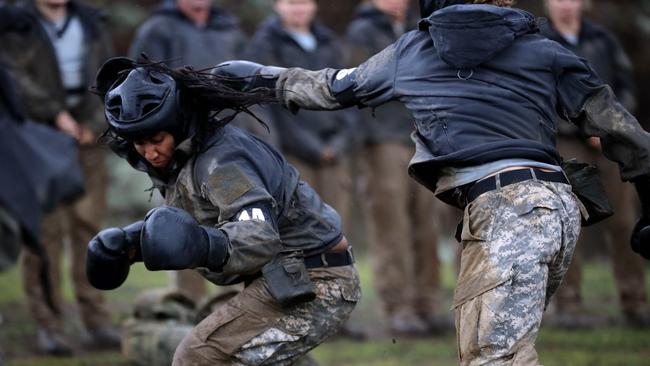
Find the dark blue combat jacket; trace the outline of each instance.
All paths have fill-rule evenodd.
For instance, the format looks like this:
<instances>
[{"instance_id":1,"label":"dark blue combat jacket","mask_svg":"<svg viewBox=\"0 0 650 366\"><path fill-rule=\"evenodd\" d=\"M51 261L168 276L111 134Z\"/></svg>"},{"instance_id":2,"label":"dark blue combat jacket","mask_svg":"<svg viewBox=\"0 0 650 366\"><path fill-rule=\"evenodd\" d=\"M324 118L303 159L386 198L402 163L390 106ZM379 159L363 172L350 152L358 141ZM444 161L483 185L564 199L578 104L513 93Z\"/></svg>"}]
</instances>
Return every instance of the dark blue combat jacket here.
<instances>
[{"instance_id":1,"label":"dark blue combat jacket","mask_svg":"<svg viewBox=\"0 0 650 366\"><path fill-rule=\"evenodd\" d=\"M288 69L281 74L278 85L283 102L291 108L334 109L354 105L374 107L392 100L401 100L416 119L416 130L412 136L417 148L409 169L414 178L433 190L442 167L475 166L503 159L522 158L550 164L560 164L560 158L556 150L554 136L559 115L575 123L584 135L602 137L605 155L620 163L623 178L627 180L650 172L650 136L642 130L636 121L618 102L608 86L603 84L585 61L555 42L539 35L534 16L522 10L485 5L456 5L439 10L421 22L420 30L407 33L396 42L355 69L343 70L328 69L314 72L298 69Z\"/></svg>"}]
</instances>

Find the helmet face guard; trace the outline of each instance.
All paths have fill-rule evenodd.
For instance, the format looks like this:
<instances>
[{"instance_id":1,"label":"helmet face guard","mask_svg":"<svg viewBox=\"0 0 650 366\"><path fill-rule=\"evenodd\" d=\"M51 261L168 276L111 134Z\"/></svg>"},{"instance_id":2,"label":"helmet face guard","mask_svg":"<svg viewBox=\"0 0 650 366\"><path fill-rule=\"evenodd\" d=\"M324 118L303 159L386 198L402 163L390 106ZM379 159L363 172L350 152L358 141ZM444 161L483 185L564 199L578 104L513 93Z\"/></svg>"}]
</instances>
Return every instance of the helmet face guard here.
<instances>
[{"instance_id":1,"label":"helmet face guard","mask_svg":"<svg viewBox=\"0 0 650 366\"><path fill-rule=\"evenodd\" d=\"M420 14L421 18L427 18L436 11L445 7L460 4L464 4L469 1L463 0L419 0Z\"/></svg>"},{"instance_id":2,"label":"helmet face guard","mask_svg":"<svg viewBox=\"0 0 650 366\"><path fill-rule=\"evenodd\" d=\"M117 79L106 90L104 98L105 116L111 130L121 137L129 141L149 137L160 131L167 131L178 137L183 128L182 117L179 112L178 91L175 80L169 75L141 67L137 67L130 70L126 69L116 75Z\"/></svg>"}]
</instances>

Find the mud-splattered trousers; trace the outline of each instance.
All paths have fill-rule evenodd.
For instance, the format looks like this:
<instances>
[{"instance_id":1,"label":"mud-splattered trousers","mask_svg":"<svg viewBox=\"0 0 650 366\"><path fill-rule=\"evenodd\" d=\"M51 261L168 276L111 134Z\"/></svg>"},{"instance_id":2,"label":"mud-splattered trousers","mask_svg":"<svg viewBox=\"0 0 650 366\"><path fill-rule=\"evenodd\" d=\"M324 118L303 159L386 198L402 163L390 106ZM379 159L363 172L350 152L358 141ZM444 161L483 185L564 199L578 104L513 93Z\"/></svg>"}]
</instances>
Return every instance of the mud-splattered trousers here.
<instances>
[{"instance_id":1,"label":"mud-splattered trousers","mask_svg":"<svg viewBox=\"0 0 650 366\"><path fill-rule=\"evenodd\" d=\"M320 268L309 270L310 276L316 287L317 296L315 300L285 308L280 307L268 290L265 279L261 277L255 280L236 296L220 307L195 327L189 336L185 337L177 349L174 357L173 366L205 365L236 365L240 366L275 365L292 365L308 361L303 358L307 352L315 347L337 331L348 318L361 294L357 270L352 266Z\"/></svg>"},{"instance_id":2,"label":"mud-splattered trousers","mask_svg":"<svg viewBox=\"0 0 650 366\"><path fill-rule=\"evenodd\" d=\"M569 266L581 226L580 203L571 191L571 185L530 180L485 193L467 206L464 213L464 225L461 236L462 251L461 268L454 299L459 351L461 365L539 365L534 345L545 307L560 284Z\"/></svg>"}]
</instances>

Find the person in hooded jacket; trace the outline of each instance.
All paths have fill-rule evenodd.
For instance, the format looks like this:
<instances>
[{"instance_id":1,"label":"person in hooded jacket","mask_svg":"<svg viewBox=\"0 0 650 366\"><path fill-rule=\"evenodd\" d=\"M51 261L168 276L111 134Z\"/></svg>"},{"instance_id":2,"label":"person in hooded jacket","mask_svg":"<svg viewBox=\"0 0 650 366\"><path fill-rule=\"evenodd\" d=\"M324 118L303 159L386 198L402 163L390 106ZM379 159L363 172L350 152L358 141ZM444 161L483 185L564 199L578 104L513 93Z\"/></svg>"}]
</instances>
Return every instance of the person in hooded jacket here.
<instances>
[{"instance_id":1,"label":"person in hooded jacket","mask_svg":"<svg viewBox=\"0 0 650 366\"><path fill-rule=\"evenodd\" d=\"M235 16L205 0L164 0L147 21L140 26L133 40L128 53L130 58L137 59L144 54L150 59L162 61L170 67L191 66L198 70L212 67L218 63L233 58L241 57L246 47L246 37L240 28L239 21ZM172 286L184 292L197 302L206 295L205 281L191 270L169 273ZM234 123L275 146L279 144L276 128L265 129L248 115L240 115ZM266 118L266 110L254 110L271 126L273 122Z\"/></svg>"},{"instance_id":2,"label":"person in hooded jacket","mask_svg":"<svg viewBox=\"0 0 650 366\"><path fill-rule=\"evenodd\" d=\"M273 100L268 90L262 89L245 93L232 91L223 84L225 79L189 69L173 70L159 63L139 64L124 57L108 61L97 74L97 92L104 98L111 148L136 169L148 173L164 197L166 204L149 212L144 219L123 228L110 228L98 233L88 245L87 277L99 289L113 289L125 282L131 262L142 261L149 270L174 270L193 269L217 285L246 284L244 289L198 324L183 340L176 350L173 365L212 365L253 364L291 365L306 361L306 353L338 330L360 299L359 281L350 247L341 230L341 220L336 211L322 201L313 189L299 178L298 172L273 147L227 123L234 117L220 119L214 114L227 108L244 113L251 104Z\"/></svg>"},{"instance_id":3,"label":"person in hooded jacket","mask_svg":"<svg viewBox=\"0 0 650 366\"><path fill-rule=\"evenodd\" d=\"M375 107L392 100L400 100L411 112L416 122L416 130L412 135L417 150L409 166L410 174L443 201L464 209L464 219L459 235L462 247L461 267L453 302L455 312L460 361L462 365L498 364L519 365L539 365L538 356L534 346L545 307L567 271L580 230L582 206L565 176L555 144L555 129L559 114L579 127L583 136L600 136L604 155L619 164L622 180L634 182L644 209L631 238L632 249L650 259L650 136L615 98L611 88L602 82L588 64L560 45L539 34L536 19L528 12L511 8L513 0L421 0L422 17L418 30L410 32L356 68L343 70L329 69L310 71L297 68L277 69L242 61L229 61L219 68L221 75L253 76L239 83L238 87L245 90L262 85L275 85L281 103L293 110L300 108L328 110L354 106Z\"/></svg>"}]
</instances>

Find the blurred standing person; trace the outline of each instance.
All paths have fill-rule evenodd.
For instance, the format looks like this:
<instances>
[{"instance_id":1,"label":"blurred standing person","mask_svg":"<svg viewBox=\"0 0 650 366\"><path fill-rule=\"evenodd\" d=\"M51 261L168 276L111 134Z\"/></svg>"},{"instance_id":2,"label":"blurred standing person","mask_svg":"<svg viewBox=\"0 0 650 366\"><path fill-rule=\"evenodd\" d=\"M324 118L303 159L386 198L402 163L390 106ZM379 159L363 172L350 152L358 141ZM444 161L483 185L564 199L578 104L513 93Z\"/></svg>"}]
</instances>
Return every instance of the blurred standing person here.
<instances>
[{"instance_id":1,"label":"blurred standing person","mask_svg":"<svg viewBox=\"0 0 650 366\"><path fill-rule=\"evenodd\" d=\"M302 111L294 114L278 106L271 107L273 123L278 129L281 145L288 161L298 169L302 178L319 193L325 202L333 206L341 216L345 230L350 230L350 205L352 186L349 156L355 141L355 125L358 119L356 111L319 112L311 111ZM277 14L267 19L257 31L246 53L246 58L267 64L285 67L300 67L314 70L326 67L341 67L344 56L342 45L333 32L315 19L318 8L317 0L274 0L274 8Z\"/></svg>"},{"instance_id":2,"label":"blurred standing person","mask_svg":"<svg viewBox=\"0 0 650 366\"><path fill-rule=\"evenodd\" d=\"M137 60L143 52L150 59L164 61L169 67L191 66L196 69L202 69L212 67L223 61L240 57L246 46L246 37L240 28L238 19L224 10L213 6L211 0L164 0L147 21L138 29L129 51L129 56ZM172 286L180 290L197 302L207 294L204 279L193 271L186 270L172 273L171 278ZM277 136L262 129L258 123L247 116L242 115L233 123L254 134L277 147ZM264 112L252 108L263 120Z\"/></svg>"},{"instance_id":3,"label":"blurred standing person","mask_svg":"<svg viewBox=\"0 0 650 366\"><path fill-rule=\"evenodd\" d=\"M23 257L23 283L29 309L38 324L38 349L45 353L59 355L71 354L73 349L63 333L63 304L59 266L65 236L70 239L71 274L81 318L89 336L86 345L90 347L119 347L119 334L110 324L110 317L103 295L89 284L85 275L85 251L87 242L100 227L105 215L106 170L104 150L95 141L103 130L102 106L87 90L97 69L112 54L109 33L103 28L104 18L100 11L73 0L37 0L24 2L22 6L34 19L33 31L21 33L7 39L3 45L6 53L14 64L15 74L28 118L49 123L79 141L79 157L85 179L85 196L71 205L62 207L45 217L42 226L42 235L50 263L50 277L53 283L55 311L46 305L38 273L40 258L26 251Z\"/></svg>"},{"instance_id":4,"label":"blurred standing person","mask_svg":"<svg viewBox=\"0 0 650 366\"><path fill-rule=\"evenodd\" d=\"M434 224L436 205L435 198L427 189L404 174L414 150L409 136L414 129L411 114L400 102L392 101L373 110L363 110L365 147L361 155L366 169L368 201L365 207L368 216L369 252L372 259L375 286L382 306L388 318L388 328L394 334L421 335L439 331L442 324L435 314L438 309L440 286L440 262L438 256L438 232ZM352 52L352 64L357 65L396 41L403 34L408 30L407 17L410 0L374 0L360 5L352 22L347 29L347 39Z\"/></svg>"},{"instance_id":5,"label":"blurred standing person","mask_svg":"<svg viewBox=\"0 0 650 366\"><path fill-rule=\"evenodd\" d=\"M590 327L594 325L591 318L584 315L580 291L581 279L581 252L593 245L592 241L602 237L610 248L615 280L618 290L620 303L626 323L631 326L644 327L650 326L650 317L647 311L647 303L644 276L644 261L627 249L627 239L632 231L637 218L636 199L632 185L621 182L612 172L617 170L617 164L607 160L600 154L600 143L598 139L581 140L578 128L563 120L559 126L558 148L564 158L573 158L597 165L610 201L616 214L593 229L587 229L579 241L578 248L582 248L574 258L573 262L557 295L558 314L556 320L558 326L570 328ZM588 0L545 0L549 21L542 24L541 33L564 46L589 62L603 81L610 85L621 102L633 114L637 106L632 66L631 62L616 37L602 26L591 21L582 14L589 4ZM596 235L596 230L600 230L605 235Z\"/></svg>"}]
</instances>

